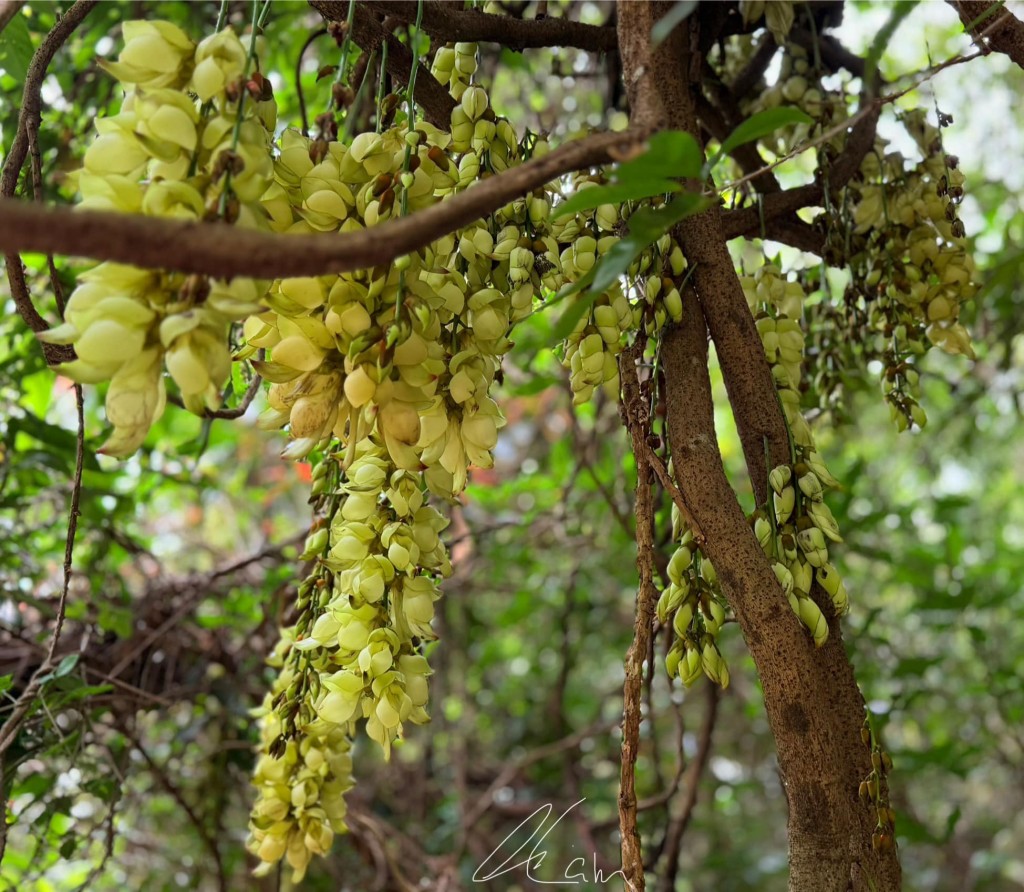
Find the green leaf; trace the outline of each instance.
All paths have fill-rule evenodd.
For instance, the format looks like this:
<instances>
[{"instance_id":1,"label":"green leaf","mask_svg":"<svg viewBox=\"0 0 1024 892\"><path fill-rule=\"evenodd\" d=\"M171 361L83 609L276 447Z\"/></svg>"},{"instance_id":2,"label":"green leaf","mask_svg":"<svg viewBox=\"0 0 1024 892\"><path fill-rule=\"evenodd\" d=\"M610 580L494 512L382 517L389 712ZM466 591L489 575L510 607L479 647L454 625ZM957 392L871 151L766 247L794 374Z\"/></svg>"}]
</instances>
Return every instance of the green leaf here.
<instances>
[{"instance_id":1,"label":"green leaf","mask_svg":"<svg viewBox=\"0 0 1024 892\"><path fill-rule=\"evenodd\" d=\"M619 165L612 175L616 182L625 183L631 181L649 181L656 178L700 177L703 154L693 137L684 131L671 130L656 133L648 141L648 148L643 154Z\"/></svg>"},{"instance_id":2,"label":"green leaf","mask_svg":"<svg viewBox=\"0 0 1024 892\"><path fill-rule=\"evenodd\" d=\"M601 258L592 271L593 279L590 285L591 291L599 294L604 292L624 273L643 251L684 218L698 212L707 206L710 199L694 193L684 193L676 196L666 205L658 209L644 208L636 212L629 220L629 234L618 242Z\"/></svg>"},{"instance_id":3,"label":"green leaf","mask_svg":"<svg viewBox=\"0 0 1024 892\"><path fill-rule=\"evenodd\" d=\"M566 201L557 206L554 211L554 219L582 211L590 210L604 204L620 204L627 201L638 200L677 191L682 188L682 184L668 179L658 178L642 181L632 181L628 183L616 183L600 186L595 186L579 190Z\"/></svg>"},{"instance_id":4,"label":"green leaf","mask_svg":"<svg viewBox=\"0 0 1024 892\"><path fill-rule=\"evenodd\" d=\"M668 38L674 29L689 17L692 12L697 8L697 0L677 0L672 9L659 20L652 28L650 38L651 49L655 48Z\"/></svg>"},{"instance_id":5,"label":"green leaf","mask_svg":"<svg viewBox=\"0 0 1024 892\"><path fill-rule=\"evenodd\" d=\"M48 678L58 679L66 676L72 672L79 660L80 655L76 653L72 653L63 657L58 665Z\"/></svg>"},{"instance_id":6,"label":"green leaf","mask_svg":"<svg viewBox=\"0 0 1024 892\"><path fill-rule=\"evenodd\" d=\"M0 65L20 86L24 80L33 55L33 48L26 17L20 14L16 14L0 34Z\"/></svg>"},{"instance_id":7,"label":"green leaf","mask_svg":"<svg viewBox=\"0 0 1024 892\"><path fill-rule=\"evenodd\" d=\"M592 291L572 302L563 313L554 327L552 333L553 343L557 343L565 339L573 330L580 319L587 313L601 291ZM569 296L582 288L575 288L564 296Z\"/></svg>"},{"instance_id":8,"label":"green leaf","mask_svg":"<svg viewBox=\"0 0 1024 892\"><path fill-rule=\"evenodd\" d=\"M554 210L555 218L594 208L602 204L616 204L679 191L683 186L678 180L685 178L696 178L700 176L703 157L702 151L690 134L682 131L663 131L652 135L645 151L637 157L621 164L612 171L612 183L580 190Z\"/></svg>"},{"instance_id":9,"label":"green leaf","mask_svg":"<svg viewBox=\"0 0 1024 892\"><path fill-rule=\"evenodd\" d=\"M720 149L708 162L708 169L712 168L726 154L730 153L740 146L764 137L785 126L812 122L812 118L797 108L783 106L756 113L739 125L723 142Z\"/></svg>"},{"instance_id":10,"label":"green leaf","mask_svg":"<svg viewBox=\"0 0 1024 892\"><path fill-rule=\"evenodd\" d=\"M9 674L0 676L0 694L6 693L13 686L13 675Z\"/></svg>"}]
</instances>

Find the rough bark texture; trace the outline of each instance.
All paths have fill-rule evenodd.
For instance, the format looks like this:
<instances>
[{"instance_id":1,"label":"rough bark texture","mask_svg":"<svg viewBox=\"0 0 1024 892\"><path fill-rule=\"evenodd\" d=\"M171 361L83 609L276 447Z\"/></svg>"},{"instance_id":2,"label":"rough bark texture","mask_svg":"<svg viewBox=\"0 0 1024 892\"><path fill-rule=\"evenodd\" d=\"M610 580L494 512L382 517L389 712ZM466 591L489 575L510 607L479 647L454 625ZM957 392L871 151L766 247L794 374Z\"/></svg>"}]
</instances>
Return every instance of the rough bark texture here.
<instances>
[{"instance_id":1,"label":"rough bark texture","mask_svg":"<svg viewBox=\"0 0 1024 892\"><path fill-rule=\"evenodd\" d=\"M717 205L683 221L678 230L683 250L693 271L693 281L716 346L732 404L745 406L745 413L735 418L757 500L763 502L767 494L766 440L773 467L788 460L789 448L785 425L774 396L771 372L762 355L760 363L750 361L749 345L761 343L729 254ZM652 54L649 35L658 15L659 4L648 2L623 5L619 15L620 45L633 125L687 130L700 142L696 103L688 86L699 76L700 61L690 44L696 45L696 30L682 26ZM694 14L686 22L695 23L700 19Z\"/></svg>"},{"instance_id":2,"label":"rough bark texture","mask_svg":"<svg viewBox=\"0 0 1024 892\"><path fill-rule=\"evenodd\" d=\"M989 47L1008 56L1019 66L1024 68L1024 23L1015 17L1013 13L988 0L956 0L953 4L963 24L983 47L983 34Z\"/></svg>"},{"instance_id":3,"label":"rough bark texture","mask_svg":"<svg viewBox=\"0 0 1024 892\"><path fill-rule=\"evenodd\" d=\"M726 247L718 207L684 222L677 233L694 273L684 295L684 322L666 331L661 350L669 439L679 487L707 539L706 547L758 668L789 806L790 892L891 892L900 888L900 868L895 854L876 854L870 845L875 816L857 797L857 784L871 771L869 754L859 738L865 705L844 652L838 623L825 599L817 598L830 622L830 638L823 648L816 650L788 604L726 478L716 438L707 357L707 329L714 337L752 479L762 497L766 439L775 462L787 460L785 425L764 354ZM619 7L619 42L635 124L696 130L690 87L701 67L695 55L704 4L655 53L650 52L650 28L669 4L629 3Z\"/></svg>"}]
</instances>

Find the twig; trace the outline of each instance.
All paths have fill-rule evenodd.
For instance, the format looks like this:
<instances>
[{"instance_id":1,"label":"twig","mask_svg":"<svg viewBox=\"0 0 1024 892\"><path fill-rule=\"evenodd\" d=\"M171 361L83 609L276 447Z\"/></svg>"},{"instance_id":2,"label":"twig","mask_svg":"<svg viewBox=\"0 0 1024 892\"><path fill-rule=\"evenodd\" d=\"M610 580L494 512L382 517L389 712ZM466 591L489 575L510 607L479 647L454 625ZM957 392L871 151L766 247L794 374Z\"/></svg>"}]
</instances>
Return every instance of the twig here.
<instances>
[{"instance_id":1,"label":"twig","mask_svg":"<svg viewBox=\"0 0 1024 892\"><path fill-rule=\"evenodd\" d=\"M644 439L644 445L646 456L646 461L658 477L663 486L669 494L684 520L692 531L695 542L701 547L705 542L705 537L700 527L687 506L681 493L671 478L660 458Z\"/></svg>"},{"instance_id":2,"label":"twig","mask_svg":"<svg viewBox=\"0 0 1024 892\"><path fill-rule=\"evenodd\" d=\"M107 815L104 821L105 831L104 851L99 861L93 868L80 885L76 888L75 892L86 892L93 887L93 883L103 872L113 853L114 844L116 839L115 828L115 821L117 808L123 797L125 786L123 778L118 777L121 782L117 784L109 802ZM115 773L121 775L120 771L115 768ZM128 755L127 750L122 758Z\"/></svg>"},{"instance_id":3,"label":"twig","mask_svg":"<svg viewBox=\"0 0 1024 892\"><path fill-rule=\"evenodd\" d=\"M47 675L54 669L56 652L66 615L66 606L71 577L74 545L78 521L84 459L84 406L81 386L76 384L74 388L78 415L78 434L75 471L71 496L65 551L63 585L56 613L55 623L46 658L37 669L15 703L13 710L0 729L0 761L17 736L18 732L33 702L42 689Z\"/></svg>"},{"instance_id":4,"label":"twig","mask_svg":"<svg viewBox=\"0 0 1024 892\"><path fill-rule=\"evenodd\" d=\"M567 144L541 158L536 158L485 180L459 194L406 217L350 234L282 235L242 229L219 222L194 222L97 211L73 211L67 207L38 207L8 199L0 200L0 249L51 252L127 263L138 267L200 273L220 277L242 276L272 279L337 273L385 264L397 257L418 249L566 173L610 162L613 156L641 144L649 131L633 130L616 133L599 133Z\"/></svg>"},{"instance_id":5,"label":"twig","mask_svg":"<svg viewBox=\"0 0 1024 892\"><path fill-rule=\"evenodd\" d=\"M467 813L464 822L469 826L475 824L493 804L494 797L498 791L505 787L521 772L528 766L559 753L576 749L583 740L608 732L618 724L617 720L596 723L577 731L565 737L534 749L510 764L506 765Z\"/></svg>"},{"instance_id":6,"label":"twig","mask_svg":"<svg viewBox=\"0 0 1024 892\"><path fill-rule=\"evenodd\" d=\"M245 414L261 387L263 380L261 376L254 375L245 392L239 405L229 409L207 410L203 417L213 419L236 419Z\"/></svg>"},{"instance_id":7,"label":"twig","mask_svg":"<svg viewBox=\"0 0 1024 892\"><path fill-rule=\"evenodd\" d=\"M408 83L413 61L411 50L389 31L386 23L381 23L370 9L361 3L356 7L352 35L356 43L366 52L371 52L382 44L387 44L387 69L399 84L404 85ZM434 78L427 67L420 62L418 66L415 100L429 122L443 129L450 127L451 114L456 104L447 89ZM310 5L329 21L340 21L346 17L348 5L335 3L328 0L310 0Z\"/></svg>"},{"instance_id":8,"label":"twig","mask_svg":"<svg viewBox=\"0 0 1024 892\"><path fill-rule=\"evenodd\" d=\"M183 810L195 828L202 842L209 852L216 865L218 888L221 892L228 892L229 887L220 851L216 841L211 835L202 820L196 813L178 788L172 784L166 773L155 761L126 723L121 723L119 729L129 740L134 748L141 756L159 783Z\"/></svg>"},{"instance_id":9,"label":"twig","mask_svg":"<svg viewBox=\"0 0 1024 892\"><path fill-rule=\"evenodd\" d=\"M666 866L659 879L658 892L672 892L675 888L675 881L678 870L682 838L692 818L698 796L699 780L710 757L713 732L716 724L722 691L718 685L707 683L705 687L707 694L707 704L703 722L699 732L697 750L686 772L682 787L684 791L679 814L673 817L666 832L665 848Z\"/></svg>"},{"instance_id":10,"label":"twig","mask_svg":"<svg viewBox=\"0 0 1024 892\"><path fill-rule=\"evenodd\" d=\"M140 654L172 628L204 597L210 594L210 586L215 581L234 574L252 564L279 554L286 545L299 543L305 538L305 532L291 541L280 546L269 547L217 570L194 582L188 595L169 617L156 628L151 630L129 649L108 673L115 678Z\"/></svg>"}]
</instances>

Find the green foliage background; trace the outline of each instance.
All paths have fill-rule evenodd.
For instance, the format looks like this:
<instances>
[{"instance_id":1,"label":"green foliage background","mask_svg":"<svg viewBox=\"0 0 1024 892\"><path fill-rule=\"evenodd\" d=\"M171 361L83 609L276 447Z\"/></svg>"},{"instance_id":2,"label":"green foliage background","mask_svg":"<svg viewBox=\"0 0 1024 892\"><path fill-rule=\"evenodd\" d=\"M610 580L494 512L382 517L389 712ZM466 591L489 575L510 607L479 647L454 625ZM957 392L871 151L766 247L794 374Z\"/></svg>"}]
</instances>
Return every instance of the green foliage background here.
<instances>
[{"instance_id":1,"label":"green foliage background","mask_svg":"<svg viewBox=\"0 0 1024 892\"><path fill-rule=\"evenodd\" d=\"M8 797L13 813L0 889L276 889L249 878L244 847L254 707L270 678L261 664L289 598L299 535L308 523L300 471L276 457L281 444L243 421L209 423L171 409L141 455L121 464L87 455L64 661L45 689L44 704L10 753ZM844 629L858 676L896 762L893 795L908 891L1024 890L1024 441L1020 271L1024 263L1021 176L984 149L996 127L987 108L1024 88L1023 73L994 56L946 72L932 84L940 107L957 117L947 136L969 178L965 219L976 240L985 288L970 316L980 358L973 364L933 355L924 366L929 427L920 435L895 434L870 375L850 377L844 424L818 435L830 466L847 487L832 507L847 537L839 558L854 607ZM464 883L485 855L461 838L460 814L502 777L495 805L479 819L499 840L538 804L576 802L596 831L588 841L568 818L547 845L559 870L578 853L617 862L615 827L623 655L631 639L634 576L630 505L634 471L614 406L598 401L573 414L561 369L549 348L558 315L547 312L524 324L504 377L508 419L494 472L478 475L449 535L458 569L440 609L432 726L417 730L386 767L365 747L353 807L409 860L408 875L458 849ZM0 333L0 716L41 657L60 584L75 439L73 399L5 298ZM720 703L714 749L684 846L680 891L784 889L784 804L755 676L736 632L724 635L734 683ZM201 36L213 27L216 3L102 3L59 56L48 81L41 141L48 199L61 199L61 176L83 152L92 121L119 100L94 60L112 51L123 17L164 17ZM559 132L624 121L602 66L580 52L494 52L483 61L499 110ZM656 798L693 750L708 696L706 681L683 693L657 677L639 765L638 793ZM296 121L295 65L301 46L318 21L301 3L274 7L263 66L273 74L282 121ZM884 74L924 65L964 42L945 4L920 4L881 61ZM31 4L2 35L3 148L9 147L24 67L61 5ZM372 889L373 855L341 841L334 856L311 870L311 890ZM313 43L302 71L309 108L323 108L329 87L314 76L337 49L323 38ZM866 49L879 13L869 4L849 4L844 34L853 50ZM28 256L34 295L43 314L56 319L44 258ZM74 657L76 651L124 656L139 673L112 685L107 666ZM998 138L1022 155L1024 121L1007 104ZM643 811L640 829L657 844L668 821L665 804ZM99 393L87 388L87 438L94 448L102 434ZM723 412L722 442L739 480L739 448ZM263 550L266 560L217 576L216 572ZM608 5L584 4L581 15L603 22ZM583 729L591 731L572 748L556 744ZM70 286L77 267L61 262L60 278ZM932 103L927 91L904 101Z\"/></svg>"}]
</instances>

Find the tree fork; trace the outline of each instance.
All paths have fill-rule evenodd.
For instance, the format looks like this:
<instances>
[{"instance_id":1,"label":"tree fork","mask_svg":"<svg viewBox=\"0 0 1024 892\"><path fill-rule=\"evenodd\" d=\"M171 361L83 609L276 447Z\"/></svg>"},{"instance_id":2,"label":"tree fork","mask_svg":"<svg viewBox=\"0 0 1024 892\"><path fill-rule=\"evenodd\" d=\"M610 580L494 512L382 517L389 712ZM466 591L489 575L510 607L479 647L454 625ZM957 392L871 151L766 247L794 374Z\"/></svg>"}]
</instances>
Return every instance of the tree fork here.
<instances>
[{"instance_id":1,"label":"tree fork","mask_svg":"<svg viewBox=\"0 0 1024 892\"><path fill-rule=\"evenodd\" d=\"M822 597L816 599L831 622L827 645L816 651L791 609L726 477L716 437L707 360L707 330L711 327L753 481L763 480L765 441L775 462L789 460L782 442L786 427L765 357L725 244L718 207L681 224L677 234L695 274L683 294L683 322L666 330L662 345L668 436L680 490L707 538L706 551L718 573L759 672L789 807L790 891L799 892L893 892L901 887L900 869L895 852L874 852L871 843L874 813L857 799L857 785L871 771L870 754L860 739L864 702L843 647L837 617ZM633 2L620 7L619 41L634 123L694 131L697 125L687 82L700 71L693 54L703 6L653 52L650 47L650 29L670 4ZM761 499L766 487L757 481L755 489Z\"/></svg>"}]
</instances>

